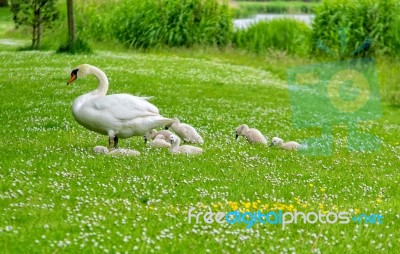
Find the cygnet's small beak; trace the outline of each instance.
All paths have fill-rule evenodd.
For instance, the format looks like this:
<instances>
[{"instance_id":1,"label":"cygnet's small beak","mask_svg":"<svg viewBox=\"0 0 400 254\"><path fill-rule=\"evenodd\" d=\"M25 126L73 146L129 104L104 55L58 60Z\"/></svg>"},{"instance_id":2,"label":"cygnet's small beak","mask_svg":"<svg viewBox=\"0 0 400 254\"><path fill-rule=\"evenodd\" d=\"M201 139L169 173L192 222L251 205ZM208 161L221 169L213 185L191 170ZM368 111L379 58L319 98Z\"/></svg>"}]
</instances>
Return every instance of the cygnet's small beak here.
<instances>
[{"instance_id":1,"label":"cygnet's small beak","mask_svg":"<svg viewBox=\"0 0 400 254\"><path fill-rule=\"evenodd\" d=\"M239 136L236 132L235 139L236 140L237 140Z\"/></svg>"},{"instance_id":2,"label":"cygnet's small beak","mask_svg":"<svg viewBox=\"0 0 400 254\"><path fill-rule=\"evenodd\" d=\"M147 142L147 138L148 137L144 136L144 141L145 145Z\"/></svg>"},{"instance_id":3,"label":"cygnet's small beak","mask_svg":"<svg viewBox=\"0 0 400 254\"><path fill-rule=\"evenodd\" d=\"M274 145L272 141L270 144L270 148L271 147Z\"/></svg>"}]
</instances>

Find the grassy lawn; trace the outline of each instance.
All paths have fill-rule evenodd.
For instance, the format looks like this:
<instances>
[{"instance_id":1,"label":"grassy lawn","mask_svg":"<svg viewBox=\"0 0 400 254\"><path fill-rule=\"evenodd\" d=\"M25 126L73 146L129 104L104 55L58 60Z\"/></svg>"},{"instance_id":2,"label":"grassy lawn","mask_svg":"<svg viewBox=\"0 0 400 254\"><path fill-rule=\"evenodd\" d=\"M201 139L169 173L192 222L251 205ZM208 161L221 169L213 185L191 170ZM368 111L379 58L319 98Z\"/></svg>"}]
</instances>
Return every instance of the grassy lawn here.
<instances>
[{"instance_id":1,"label":"grassy lawn","mask_svg":"<svg viewBox=\"0 0 400 254\"><path fill-rule=\"evenodd\" d=\"M287 140L301 140L319 133L319 129L295 129L292 124L286 81L267 71L238 64L231 64L214 57L184 57L168 53L122 53L102 51L90 56L57 55L51 52L25 52L1 51L0 55L1 119L2 127L0 154L0 247L3 253L39 253L59 252L74 253L131 252L135 250L142 252L216 253L251 252L296 252L393 253L400 247L399 218L399 123L399 109L383 105L383 115L377 122L363 122L360 127L363 131L377 135L383 140L380 152L348 152L346 148L347 128L337 125L334 129L334 154L327 157L311 157L277 149L249 145L244 139L234 140L234 129L243 122L257 128L270 139L275 135ZM107 138L86 130L75 122L71 114L71 103L78 96L95 88L96 80L90 77L76 81L71 87L66 85L70 69L81 63L90 63L104 70L110 79L110 93L129 93L146 96L154 96L153 102L165 116L177 116L196 127L205 139L204 154L197 157L174 156L165 150L152 150L146 147L140 137L120 141L121 147L140 150L141 156L115 158L92 154L94 145L107 145ZM281 225L256 224L250 229L246 229L244 224L188 223L188 211L192 206L197 211L229 212L237 208L241 211L293 211L312 212L325 211L348 212L352 215L378 213L384 216L383 225L358 224L352 221L348 224L290 224L283 230Z\"/></svg>"}]
</instances>

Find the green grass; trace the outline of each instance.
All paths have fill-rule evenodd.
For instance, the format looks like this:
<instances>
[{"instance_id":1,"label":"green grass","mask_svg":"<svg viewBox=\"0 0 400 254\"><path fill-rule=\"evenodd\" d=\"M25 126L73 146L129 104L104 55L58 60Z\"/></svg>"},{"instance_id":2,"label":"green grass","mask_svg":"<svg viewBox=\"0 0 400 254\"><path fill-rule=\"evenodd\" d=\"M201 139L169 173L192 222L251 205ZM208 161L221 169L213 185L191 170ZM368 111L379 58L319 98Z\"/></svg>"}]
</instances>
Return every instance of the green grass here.
<instances>
[{"instance_id":1,"label":"green grass","mask_svg":"<svg viewBox=\"0 0 400 254\"><path fill-rule=\"evenodd\" d=\"M330 157L306 157L294 152L287 152L276 149L249 145L244 139L234 141L234 130L239 124L246 123L261 130L269 138L279 136L287 140L301 140L319 133L318 129L295 129L292 125L286 82L268 71L238 64L230 64L222 58L181 56L170 53L121 53L102 51L90 56L76 56L60 55L49 52L24 52L2 51L0 55L1 112L0 179L0 247L3 253L39 253L60 252L64 253L111 252L172 252L185 253L192 251L203 253L268 251L274 252L294 251L298 253L318 252L375 253L393 253L400 247L398 226L399 196L399 109L383 105L383 116L376 122L361 123L362 130L378 135L383 141L381 152L351 153L346 150L346 129L343 125L334 128L334 154ZM196 127L205 139L204 154L197 157L175 156L164 150L150 150L144 146L142 138L138 137L120 141L122 147L136 149L142 153L138 158L113 158L91 154L94 145L107 145L107 138L87 130L75 122L71 114L71 103L79 95L94 89L97 81L89 77L66 86L70 68L81 63L89 63L104 69L110 80L110 93L128 93L155 97L152 101L167 116L177 116ZM331 211L357 211L361 213L380 213L384 215L384 225L326 224L289 225L284 231L279 225L254 225L252 230L246 230L244 225L187 224L187 212L190 207L196 207L197 211L231 211L230 202L237 202L241 209L258 200L257 209L266 204L272 209L291 206L304 212Z\"/></svg>"}]
</instances>

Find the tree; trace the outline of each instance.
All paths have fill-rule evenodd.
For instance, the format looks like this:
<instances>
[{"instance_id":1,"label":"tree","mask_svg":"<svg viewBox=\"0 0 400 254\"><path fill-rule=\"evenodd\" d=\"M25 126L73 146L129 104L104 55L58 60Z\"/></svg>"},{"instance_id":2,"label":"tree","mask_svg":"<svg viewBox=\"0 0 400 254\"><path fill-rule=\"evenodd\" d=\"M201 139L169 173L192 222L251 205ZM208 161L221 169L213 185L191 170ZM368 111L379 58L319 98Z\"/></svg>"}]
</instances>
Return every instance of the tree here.
<instances>
[{"instance_id":1,"label":"tree","mask_svg":"<svg viewBox=\"0 0 400 254\"><path fill-rule=\"evenodd\" d=\"M74 41L75 43L75 22L73 8L73 0L67 0L67 5L68 23L69 37L69 41L73 43Z\"/></svg>"},{"instance_id":2,"label":"tree","mask_svg":"<svg viewBox=\"0 0 400 254\"><path fill-rule=\"evenodd\" d=\"M66 1L67 5L68 27L68 41L60 46L57 51L59 53L68 53L72 54L79 53L91 53L91 49L87 42L81 39L82 38L77 38L76 33L73 4L73 0L68 0Z\"/></svg>"},{"instance_id":3,"label":"tree","mask_svg":"<svg viewBox=\"0 0 400 254\"><path fill-rule=\"evenodd\" d=\"M59 17L59 13L55 6L57 0L11 0L11 9L13 13L14 17L14 21L17 27L21 25L32 26L32 42L31 49L38 49L41 47L41 43L43 28L45 26L51 26L51 23Z\"/></svg>"},{"instance_id":4,"label":"tree","mask_svg":"<svg viewBox=\"0 0 400 254\"><path fill-rule=\"evenodd\" d=\"M4 7L8 6L8 0L0 0L0 7Z\"/></svg>"}]
</instances>

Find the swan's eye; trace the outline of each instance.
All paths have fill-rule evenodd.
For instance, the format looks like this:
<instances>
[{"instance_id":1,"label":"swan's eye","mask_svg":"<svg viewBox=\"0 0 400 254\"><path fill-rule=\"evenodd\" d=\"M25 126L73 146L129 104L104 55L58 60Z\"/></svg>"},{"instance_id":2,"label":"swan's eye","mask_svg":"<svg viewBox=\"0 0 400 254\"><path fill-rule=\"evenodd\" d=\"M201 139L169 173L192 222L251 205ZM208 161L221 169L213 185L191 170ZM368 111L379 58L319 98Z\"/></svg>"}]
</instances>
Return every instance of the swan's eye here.
<instances>
[{"instance_id":1,"label":"swan's eye","mask_svg":"<svg viewBox=\"0 0 400 254\"><path fill-rule=\"evenodd\" d=\"M71 72L71 76L69 80L67 81L67 85L71 83L75 80L77 79L77 74L79 69L76 69Z\"/></svg>"},{"instance_id":2,"label":"swan's eye","mask_svg":"<svg viewBox=\"0 0 400 254\"><path fill-rule=\"evenodd\" d=\"M79 70L80 69L74 69L71 73L71 77L73 75L77 76L77 74Z\"/></svg>"}]
</instances>

